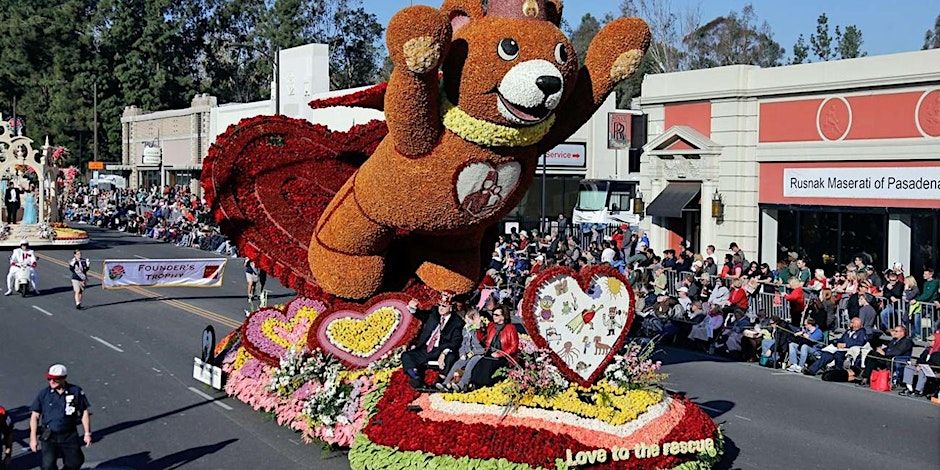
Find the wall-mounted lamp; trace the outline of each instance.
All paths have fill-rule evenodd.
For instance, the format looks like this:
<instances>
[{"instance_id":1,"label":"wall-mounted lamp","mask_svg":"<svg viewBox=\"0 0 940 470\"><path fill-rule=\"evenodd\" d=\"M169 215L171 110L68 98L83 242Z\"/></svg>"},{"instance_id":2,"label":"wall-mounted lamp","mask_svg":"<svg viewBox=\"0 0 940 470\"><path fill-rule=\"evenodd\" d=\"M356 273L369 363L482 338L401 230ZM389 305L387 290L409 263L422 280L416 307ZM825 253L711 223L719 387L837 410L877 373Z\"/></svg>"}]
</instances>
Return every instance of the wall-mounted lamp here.
<instances>
[{"instance_id":1,"label":"wall-mounted lamp","mask_svg":"<svg viewBox=\"0 0 940 470\"><path fill-rule=\"evenodd\" d=\"M716 189L713 195L712 202L712 217L719 220L723 219L724 213L724 205L721 194Z\"/></svg>"},{"instance_id":2,"label":"wall-mounted lamp","mask_svg":"<svg viewBox=\"0 0 940 470\"><path fill-rule=\"evenodd\" d=\"M645 207L645 203L643 200L643 196L642 192L638 190L633 200L633 213L640 217L640 218L644 217Z\"/></svg>"}]
</instances>

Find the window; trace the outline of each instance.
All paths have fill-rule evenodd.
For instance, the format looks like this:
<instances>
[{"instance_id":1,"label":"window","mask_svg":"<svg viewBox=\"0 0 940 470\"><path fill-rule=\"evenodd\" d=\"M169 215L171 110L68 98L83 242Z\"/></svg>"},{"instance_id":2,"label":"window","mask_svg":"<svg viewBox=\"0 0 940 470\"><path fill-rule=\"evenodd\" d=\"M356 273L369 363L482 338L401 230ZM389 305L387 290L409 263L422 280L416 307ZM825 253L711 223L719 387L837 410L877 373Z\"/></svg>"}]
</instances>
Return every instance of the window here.
<instances>
[{"instance_id":1,"label":"window","mask_svg":"<svg viewBox=\"0 0 940 470\"><path fill-rule=\"evenodd\" d=\"M578 210L595 211L599 211L604 209L607 199L609 183L605 181L585 181L580 183L578 201Z\"/></svg>"},{"instance_id":2,"label":"window","mask_svg":"<svg viewBox=\"0 0 940 470\"><path fill-rule=\"evenodd\" d=\"M932 213L918 214L912 216L911 235L911 266L906 269L919 280L922 279L923 267L932 266L936 269L940 269L940 256L938 256L938 247L940 243L940 211L933 211Z\"/></svg>"}]
</instances>

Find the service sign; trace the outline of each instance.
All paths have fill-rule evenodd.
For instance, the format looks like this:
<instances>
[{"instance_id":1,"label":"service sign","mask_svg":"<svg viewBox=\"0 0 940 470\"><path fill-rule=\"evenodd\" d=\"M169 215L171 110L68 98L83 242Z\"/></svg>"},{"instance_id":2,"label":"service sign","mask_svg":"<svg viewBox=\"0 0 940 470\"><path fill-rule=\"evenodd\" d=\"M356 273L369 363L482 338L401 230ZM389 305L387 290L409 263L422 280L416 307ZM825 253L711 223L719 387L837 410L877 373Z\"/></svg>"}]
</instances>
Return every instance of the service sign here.
<instances>
[{"instance_id":1,"label":"service sign","mask_svg":"<svg viewBox=\"0 0 940 470\"><path fill-rule=\"evenodd\" d=\"M573 167L582 168L586 167L586 144L582 143L567 143L559 145L545 154L545 156L540 161L540 165L546 164L549 167L564 167L569 168Z\"/></svg>"},{"instance_id":2,"label":"service sign","mask_svg":"<svg viewBox=\"0 0 940 470\"><path fill-rule=\"evenodd\" d=\"M226 259L164 259L104 260L103 288L119 288L136 286L147 287L221 287Z\"/></svg>"},{"instance_id":3,"label":"service sign","mask_svg":"<svg viewBox=\"0 0 940 470\"><path fill-rule=\"evenodd\" d=\"M802 197L856 199L924 200L937 199L940 194L940 167L845 167L841 168L788 168L783 170L783 197Z\"/></svg>"},{"instance_id":4,"label":"service sign","mask_svg":"<svg viewBox=\"0 0 940 470\"><path fill-rule=\"evenodd\" d=\"M608 114L608 148L613 150L626 149L630 149L632 126L632 118L633 114L620 112L612 112Z\"/></svg>"}]
</instances>

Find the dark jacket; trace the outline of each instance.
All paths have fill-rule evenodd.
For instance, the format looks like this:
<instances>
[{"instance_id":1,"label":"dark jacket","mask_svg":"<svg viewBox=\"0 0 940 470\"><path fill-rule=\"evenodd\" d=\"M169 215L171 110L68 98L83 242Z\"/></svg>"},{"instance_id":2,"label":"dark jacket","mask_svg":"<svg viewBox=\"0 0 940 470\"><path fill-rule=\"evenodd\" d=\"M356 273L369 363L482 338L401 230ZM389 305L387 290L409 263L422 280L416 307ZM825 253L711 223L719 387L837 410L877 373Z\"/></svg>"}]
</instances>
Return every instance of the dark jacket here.
<instances>
[{"instance_id":1,"label":"dark jacket","mask_svg":"<svg viewBox=\"0 0 940 470\"><path fill-rule=\"evenodd\" d=\"M862 328L856 331L847 330L836 343L844 343L846 348L857 346L862 346L868 341L868 336L864 328Z\"/></svg>"},{"instance_id":2,"label":"dark jacket","mask_svg":"<svg viewBox=\"0 0 940 470\"><path fill-rule=\"evenodd\" d=\"M938 299L938 290L940 290L940 280L936 279L932 279L925 282L922 293L916 300L920 302L931 302Z\"/></svg>"},{"instance_id":3,"label":"dark jacket","mask_svg":"<svg viewBox=\"0 0 940 470\"><path fill-rule=\"evenodd\" d=\"M936 368L940 366L940 352L938 352L931 354L929 346L922 351L922 352L918 360L918 364L924 364L932 366Z\"/></svg>"},{"instance_id":4,"label":"dark jacket","mask_svg":"<svg viewBox=\"0 0 940 470\"><path fill-rule=\"evenodd\" d=\"M884 356L890 358L901 356L910 356L912 352L914 344L913 341L910 337L905 336L905 337L898 339L892 339L885 347L885 351Z\"/></svg>"},{"instance_id":5,"label":"dark jacket","mask_svg":"<svg viewBox=\"0 0 940 470\"><path fill-rule=\"evenodd\" d=\"M462 332L465 324L458 314L452 312L447 323L442 329L438 346L433 352L439 352L447 349L453 352L458 352L462 342ZM435 307L425 313L420 311L414 313L415 316L424 320L424 324L416 342L414 344L418 347L425 347L434 332L440 323L441 317L438 311L438 307Z\"/></svg>"},{"instance_id":6,"label":"dark jacket","mask_svg":"<svg viewBox=\"0 0 940 470\"><path fill-rule=\"evenodd\" d=\"M895 299L899 300L903 298L904 285L903 282L896 281L893 287L889 288L886 286L883 292L883 296L888 300Z\"/></svg>"}]
</instances>

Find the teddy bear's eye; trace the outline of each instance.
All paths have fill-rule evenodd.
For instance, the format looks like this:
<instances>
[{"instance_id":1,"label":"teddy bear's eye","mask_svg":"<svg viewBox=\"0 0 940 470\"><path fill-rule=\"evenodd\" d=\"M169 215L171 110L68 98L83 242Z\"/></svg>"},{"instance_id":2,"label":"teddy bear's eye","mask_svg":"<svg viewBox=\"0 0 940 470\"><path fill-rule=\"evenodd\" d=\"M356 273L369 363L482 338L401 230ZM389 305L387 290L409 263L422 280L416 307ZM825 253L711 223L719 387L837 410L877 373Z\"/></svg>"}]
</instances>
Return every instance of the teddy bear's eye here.
<instances>
[{"instance_id":1,"label":"teddy bear's eye","mask_svg":"<svg viewBox=\"0 0 940 470\"><path fill-rule=\"evenodd\" d=\"M555 53L555 57L556 61L560 64L565 64L568 60L568 52L564 45L560 43L556 46Z\"/></svg>"},{"instance_id":2,"label":"teddy bear's eye","mask_svg":"<svg viewBox=\"0 0 940 470\"><path fill-rule=\"evenodd\" d=\"M514 40L510 38L506 38L501 40L498 46L498 53L500 57L504 60L509 61L513 60L518 57L519 51L519 47L518 43Z\"/></svg>"}]
</instances>

